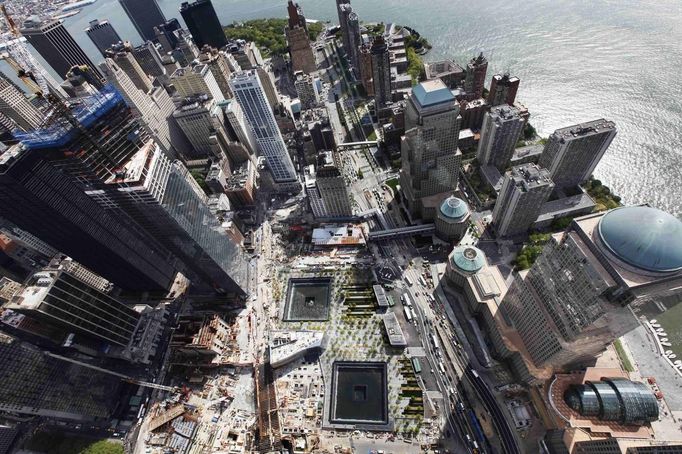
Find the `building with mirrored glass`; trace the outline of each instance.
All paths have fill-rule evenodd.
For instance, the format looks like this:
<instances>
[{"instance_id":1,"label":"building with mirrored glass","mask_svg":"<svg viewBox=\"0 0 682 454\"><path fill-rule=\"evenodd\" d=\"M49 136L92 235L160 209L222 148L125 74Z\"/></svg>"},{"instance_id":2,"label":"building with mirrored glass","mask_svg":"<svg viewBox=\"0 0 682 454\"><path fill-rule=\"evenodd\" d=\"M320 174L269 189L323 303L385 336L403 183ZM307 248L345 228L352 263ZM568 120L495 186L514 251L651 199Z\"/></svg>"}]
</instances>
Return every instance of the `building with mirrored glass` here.
<instances>
[{"instance_id":1,"label":"building with mirrored glass","mask_svg":"<svg viewBox=\"0 0 682 454\"><path fill-rule=\"evenodd\" d=\"M658 420L659 412L658 402L651 389L643 383L631 381L623 378L602 378L601 381L587 381L583 384L573 385L567 389L564 395L564 399L571 408L586 417L595 417L604 421L613 421L623 424L630 424L641 425Z\"/></svg>"}]
</instances>

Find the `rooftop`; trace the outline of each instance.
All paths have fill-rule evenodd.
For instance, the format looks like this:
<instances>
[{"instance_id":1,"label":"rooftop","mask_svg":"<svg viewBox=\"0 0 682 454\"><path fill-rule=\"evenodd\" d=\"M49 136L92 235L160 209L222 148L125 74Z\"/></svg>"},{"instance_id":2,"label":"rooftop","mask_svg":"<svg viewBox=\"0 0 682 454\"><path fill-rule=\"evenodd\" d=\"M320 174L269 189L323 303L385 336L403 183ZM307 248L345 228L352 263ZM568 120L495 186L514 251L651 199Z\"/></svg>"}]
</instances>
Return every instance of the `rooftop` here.
<instances>
[{"instance_id":1,"label":"rooftop","mask_svg":"<svg viewBox=\"0 0 682 454\"><path fill-rule=\"evenodd\" d=\"M450 259L453 266L454 267L465 272L474 273L478 271L486 265L485 254L478 248L471 246L456 246L450 255Z\"/></svg>"},{"instance_id":2,"label":"rooftop","mask_svg":"<svg viewBox=\"0 0 682 454\"><path fill-rule=\"evenodd\" d=\"M469 209L466 203L461 199L454 196L451 196L444 200L440 207L440 212L446 217L452 219L460 219L464 217L469 213Z\"/></svg>"},{"instance_id":3,"label":"rooftop","mask_svg":"<svg viewBox=\"0 0 682 454\"><path fill-rule=\"evenodd\" d=\"M390 312L383 315L382 320L391 346L396 346L398 347L407 345L407 343L403 333L396 316L394 312Z\"/></svg>"},{"instance_id":4,"label":"rooftop","mask_svg":"<svg viewBox=\"0 0 682 454\"><path fill-rule=\"evenodd\" d=\"M317 246L352 246L365 244L365 236L361 226L352 224L346 225L327 224L313 230L312 237L312 243Z\"/></svg>"},{"instance_id":5,"label":"rooftop","mask_svg":"<svg viewBox=\"0 0 682 454\"><path fill-rule=\"evenodd\" d=\"M434 79L419 84L412 89L413 96L421 107L428 107L455 101L455 97L444 83L439 79Z\"/></svg>"},{"instance_id":6,"label":"rooftop","mask_svg":"<svg viewBox=\"0 0 682 454\"><path fill-rule=\"evenodd\" d=\"M668 213L648 206L634 206L614 209L605 214L599 222L598 230L599 238L608 251L624 262L637 268L652 272L661 273L676 272L682 270L682 221Z\"/></svg>"}]
</instances>

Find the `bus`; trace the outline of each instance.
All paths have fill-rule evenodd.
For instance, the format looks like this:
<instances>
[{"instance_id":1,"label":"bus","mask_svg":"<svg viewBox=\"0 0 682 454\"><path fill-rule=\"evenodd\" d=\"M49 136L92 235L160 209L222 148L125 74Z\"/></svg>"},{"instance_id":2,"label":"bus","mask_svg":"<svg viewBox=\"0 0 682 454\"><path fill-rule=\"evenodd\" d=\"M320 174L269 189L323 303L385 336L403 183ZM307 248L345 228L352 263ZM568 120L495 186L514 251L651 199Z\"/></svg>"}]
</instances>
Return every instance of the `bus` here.
<instances>
[{"instance_id":1,"label":"bus","mask_svg":"<svg viewBox=\"0 0 682 454\"><path fill-rule=\"evenodd\" d=\"M435 349L438 349L439 347L438 341L436 336L433 332L430 336Z\"/></svg>"},{"instance_id":2,"label":"bus","mask_svg":"<svg viewBox=\"0 0 682 454\"><path fill-rule=\"evenodd\" d=\"M409 323L412 323L413 318L409 307L405 306L404 307L404 313L406 318Z\"/></svg>"},{"instance_id":3,"label":"bus","mask_svg":"<svg viewBox=\"0 0 682 454\"><path fill-rule=\"evenodd\" d=\"M411 360L413 368L415 373L418 374L421 372L421 366L419 361L417 357L413 357Z\"/></svg>"},{"instance_id":4,"label":"bus","mask_svg":"<svg viewBox=\"0 0 682 454\"><path fill-rule=\"evenodd\" d=\"M412 307L412 303L410 297L408 293L404 293L401 299L402 299L403 304L410 308Z\"/></svg>"},{"instance_id":5,"label":"bus","mask_svg":"<svg viewBox=\"0 0 682 454\"><path fill-rule=\"evenodd\" d=\"M424 287L427 287L426 281L424 280L423 276L420 275L418 281L419 279L419 283Z\"/></svg>"},{"instance_id":6,"label":"bus","mask_svg":"<svg viewBox=\"0 0 682 454\"><path fill-rule=\"evenodd\" d=\"M405 281L408 285L409 286L411 287L413 284L411 280L408 276L405 276Z\"/></svg>"},{"instance_id":7,"label":"bus","mask_svg":"<svg viewBox=\"0 0 682 454\"><path fill-rule=\"evenodd\" d=\"M446 371L442 362L443 361L439 361L438 366L439 369L442 375L443 373L444 377L446 375Z\"/></svg>"},{"instance_id":8,"label":"bus","mask_svg":"<svg viewBox=\"0 0 682 454\"><path fill-rule=\"evenodd\" d=\"M387 295L388 306L392 307L396 304L395 303L392 297L393 296Z\"/></svg>"}]
</instances>

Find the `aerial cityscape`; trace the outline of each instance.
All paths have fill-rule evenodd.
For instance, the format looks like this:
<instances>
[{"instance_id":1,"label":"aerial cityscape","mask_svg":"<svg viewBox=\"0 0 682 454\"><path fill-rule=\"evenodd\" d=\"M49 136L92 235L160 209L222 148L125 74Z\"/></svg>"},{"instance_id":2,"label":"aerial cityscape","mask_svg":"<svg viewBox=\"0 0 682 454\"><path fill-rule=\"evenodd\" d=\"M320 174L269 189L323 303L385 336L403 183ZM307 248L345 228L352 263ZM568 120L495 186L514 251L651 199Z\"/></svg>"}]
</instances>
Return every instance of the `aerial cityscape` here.
<instances>
[{"instance_id":1,"label":"aerial cityscape","mask_svg":"<svg viewBox=\"0 0 682 454\"><path fill-rule=\"evenodd\" d=\"M419 453L682 454L682 283L682 221L677 202L621 196L598 168L629 131L619 116L569 113L574 120L547 133L535 120L542 115L524 103L524 69L493 70L493 54L481 46L464 58L433 58L439 40L430 27L363 19L354 0L328 0L335 18L311 18L295 0L284 1L249 20L226 22L223 0L8 0L0 3L0 447L0 454ZM682 187L678 179L668 194L679 201ZM68 22L86 16L87 27ZM671 164L669 179L681 170ZM645 184L632 176L632 188Z\"/></svg>"}]
</instances>

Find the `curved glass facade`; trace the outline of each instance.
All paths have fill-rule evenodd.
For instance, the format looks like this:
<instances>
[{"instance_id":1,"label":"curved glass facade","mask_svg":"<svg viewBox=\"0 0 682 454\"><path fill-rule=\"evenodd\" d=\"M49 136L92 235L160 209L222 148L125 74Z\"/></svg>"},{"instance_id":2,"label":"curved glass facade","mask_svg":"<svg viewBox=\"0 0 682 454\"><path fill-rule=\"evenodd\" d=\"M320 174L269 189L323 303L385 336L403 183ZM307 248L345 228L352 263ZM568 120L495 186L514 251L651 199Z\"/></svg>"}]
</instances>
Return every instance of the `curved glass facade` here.
<instances>
[{"instance_id":1,"label":"curved glass facade","mask_svg":"<svg viewBox=\"0 0 682 454\"><path fill-rule=\"evenodd\" d=\"M592 382L588 381L584 384L570 386L564 395L564 399L569 406L583 416L596 416L599 420L610 421L616 421L622 424L643 424L657 420L659 413L658 401L653 393L645 384L621 378L602 378L601 381Z\"/></svg>"}]
</instances>

